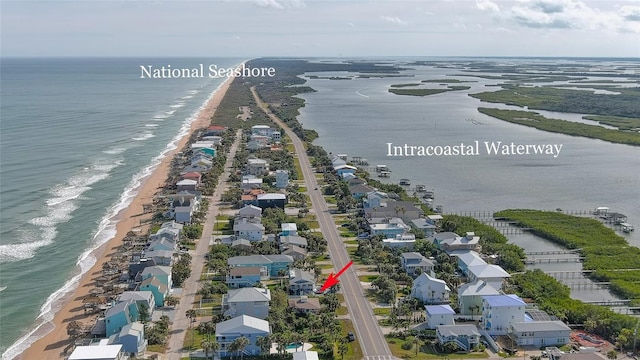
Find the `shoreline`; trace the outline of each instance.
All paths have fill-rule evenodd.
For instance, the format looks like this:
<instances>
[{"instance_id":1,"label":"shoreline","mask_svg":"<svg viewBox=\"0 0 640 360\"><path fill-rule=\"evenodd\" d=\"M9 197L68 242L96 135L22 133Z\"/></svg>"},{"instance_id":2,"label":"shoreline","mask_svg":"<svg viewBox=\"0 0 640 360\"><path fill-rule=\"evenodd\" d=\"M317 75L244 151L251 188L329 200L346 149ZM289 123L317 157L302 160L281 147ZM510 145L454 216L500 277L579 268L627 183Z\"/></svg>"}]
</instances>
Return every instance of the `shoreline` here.
<instances>
[{"instance_id":1,"label":"shoreline","mask_svg":"<svg viewBox=\"0 0 640 360\"><path fill-rule=\"evenodd\" d=\"M36 319L36 325L21 337L22 343L14 343L3 355L3 359L12 359L7 354L8 350L25 342L29 342L31 337L38 337L25 350L18 354L14 355L13 359L61 359L61 354L70 342L66 330L67 324L73 320L86 324L91 322L96 318L95 314L84 315L82 300L94 286L95 279L101 276L102 266L118 248L123 243L123 239L130 230L137 229L146 230L148 225L140 225L140 221L153 214L143 214L143 205L151 202L158 189L163 187L169 173L171 163L175 154L186 145L194 131L209 125L214 114L234 78L230 77L223 82L212 94L203 105L191 123L188 130L178 138L174 138L170 144L175 144L175 148L166 150L159 158L152 159L152 164L157 159L159 162L151 173L137 180L141 183L134 189L137 193L126 207L109 219L115 221L115 235L103 244L82 254L79 260L84 261L91 256L95 257L95 262L88 271L83 273L76 270L64 286L72 285L73 289L54 301L51 306L55 308L59 307L51 319L38 324L40 318ZM77 286L73 286L70 282L78 275Z\"/></svg>"}]
</instances>

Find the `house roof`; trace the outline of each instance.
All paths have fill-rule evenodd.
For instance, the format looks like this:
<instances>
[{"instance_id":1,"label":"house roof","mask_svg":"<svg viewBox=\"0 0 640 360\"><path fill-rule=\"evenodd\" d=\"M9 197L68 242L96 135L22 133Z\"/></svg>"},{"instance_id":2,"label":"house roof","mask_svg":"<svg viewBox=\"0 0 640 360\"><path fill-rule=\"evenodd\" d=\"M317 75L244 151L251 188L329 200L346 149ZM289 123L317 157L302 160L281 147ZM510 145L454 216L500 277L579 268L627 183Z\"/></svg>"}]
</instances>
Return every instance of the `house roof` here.
<instances>
[{"instance_id":1,"label":"house roof","mask_svg":"<svg viewBox=\"0 0 640 360\"><path fill-rule=\"evenodd\" d=\"M216 326L216 336L222 336L223 334L234 333L270 333L269 322L264 320L245 315L242 315L226 321L218 323Z\"/></svg>"},{"instance_id":2,"label":"house roof","mask_svg":"<svg viewBox=\"0 0 640 360\"><path fill-rule=\"evenodd\" d=\"M373 188L367 185L361 184L356 184L349 187L349 190L351 194L365 194L370 192L373 191Z\"/></svg>"},{"instance_id":3,"label":"house roof","mask_svg":"<svg viewBox=\"0 0 640 360\"><path fill-rule=\"evenodd\" d=\"M157 238L149 243L149 247L150 251L154 251L155 246L162 245L163 245L171 249L171 248L175 248L176 244L175 242L170 239L166 237L159 237L161 238Z\"/></svg>"},{"instance_id":4,"label":"house roof","mask_svg":"<svg viewBox=\"0 0 640 360\"><path fill-rule=\"evenodd\" d=\"M255 302L270 301L271 297L270 290L261 288L245 287L247 288L233 289L229 290L226 297L228 303L249 302Z\"/></svg>"},{"instance_id":5,"label":"house roof","mask_svg":"<svg viewBox=\"0 0 640 360\"><path fill-rule=\"evenodd\" d=\"M109 345L77 346L69 357L68 360L88 360L97 359L101 360L110 359L116 359L121 352L123 346L121 343L116 345Z\"/></svg>"},{"instance_id":6,"label":"house roof","mask_svg":"<svg viewBox=\"0 0 640 360\"><path fill-rule=\"evenodd\" d=\"M115 315L121 312L128 312L129 306L135 302L131 300L126 300L128 301L121 302L116 304L110 308L105 312L105 317L107 318Z\"/></svg>"},{"instance_id":7,"label":"house roof","mask_svg":"<svg viewBox=\"0 0 640 360\"><path fill-rule=\"evenodd\" d=\"M233 230L236 231L264 231L265 227L259 222L243 221L247 219L243 217L242 221L236 222L234 222Z\"/></svg>"},{"instance_id":8,"label":"house roof","mask_svg":"<svg viewBox=\"0 0 640 360\"><path fill-rule=\"evenodd\" d=\"M156 266L158 265L154 266L147 267L143 270L141 275L146 278L146 275L169 275L173 272L172 271L170 266Z\"/></svg>"},{"instance_id":9,"label":"house roof","mask_svg":"<svg viewBox=\"0 0 640 360\"><path fill-rule=\"evenodd\" d=\"M334 169L337 170L346 169L353 170L357 170L357 168L356 167L344 164L345 165L342 165L334 166Z\"/></svg>"},{"instance_id":10,"label":"house roof","mask_svg":"<svg viewBox=\"0 0 640 360\"><path fill-rule=\"evenodd\" d=\"M315 282L315 276L311 272L300 269L292 269L290 272L290 283L293 282L301 282L299 281L306 282Z\"/></svg>"},{"instance_id":11,"label":"house roof","mask_svg":"<svg viewBox=\"0 0 640 360\"><path fill-rule=\"evenodd\" d=\"M421 218L417 219L413 219L412 222L416 227L421 228L436 228L436 226L432 224L425 219L424 218Z\"/></svg>"},{"instance_id":12,"label":"house roof","mask_svg":"<svg viewBox=\"0 0 640 360\"><path fill-rule=\"evenodd\" d=\"M175 184L178 186L182 186L197 185L198 182L196 180L188 179L184 179L179 181Z\"/></svg>"},{"instance_id":13,"label":"house roof","mask_svg":"<svg viewBox=\"0 0 640 360\"><path fill-rule=\"evenodd\" d=\"M144 326L145 325L140 322L132 322L132 323L125 325L122 329L120 333L120 337L122 337L128 335L141 336L144 332Z\"/></svg>"},{"instance_id":14,"label":"house roof","mask_svg":"<svg viewBox=\"0 0 640 360\"><path fill-rule=\"evenodd\" d=\"M120 302L125 302L130 300L135 301L143 301L152 302L153 298L153 293L149 291L125 291L118 296L117 301Z\"/></svg>"},{"instance_id":15,"label":"house roof","mask_svg":"<svg viewBox=\"0 0 640 360\"><path fill-rule=\"evenodd\" d=\"M231 246L233 247L242 246L246 246L250 247L252 246L250 241L246 239L239 239L232 241Z\"/></svg>"},{"instance_id":16,"label":"house roof","mask_svg":"<svg viewBox=\"0 0 640 360\"><path fill-rule=\"evenodd\" d=\"M434 239L435 240L440 242L446 239L459 237L459 235L455 233L451 232L443 232L435 234Z\"/></svg>"},{"instance_id":17,"label":"house roof","mask_svg":"<svg viewBox=\"0 0 640 360\"><path fill-rule=\"evenodd\" d=\"M262 212L262 208L250 204L245 206L240 209L239 209L238 213L239 215L243 215L247 213L252 214L261 214ZM259 179L257 180L261 180L263 179Z\"/></svg>"},{"instance_id":18,"label":"house roof","mask_svg":"<svg viewBox=\"0 0 640 360\"><path fill-rule=\"evenodd\" d=\"M282 223L281 226L282 231L297 231L297 227L296 223Z\"/></svg>"},{"instance_id":19,"label":"house roof","mask_svg":"<svg viewBox=\"0 0 640 360\"><path fill-rule=\"evenodd\" d=\"M485 295L498 295L501 293L492 287L482 280L476 280L475 282L469 283L463 285L458 288L458 297L464 296Z\"/></svg>"},{"instance_id":20,"label":"house roof","mask_svg":"<svg viewBox=\"0 0 640 360\"><path fill-rule=\"evenodd\" d=\"M208 127L208 130L217 131L225 131L226 129L225 127L217 125L213 125Z\"/></svg>"},{"instance_id":21,"label":"house roof","mask_svg":"<svg viewBox=\"0 0 640 360\"><path fill-rule=\"evenodd\" d=\"M473 273L476 278L507 278L512 277L503 269L499 265L486 264L481 265L477 265L468 267L469 272Z\"/></svg>"},{"instance_id":22,"label":"house roof","mask_svg":"<svg viewBox=\"0 0 640 360\"><path fill-rule=\"evenodd\" d=\"M140 284L140 288L147 286L155 287L156 288L162 293L166 293L168 290L167 285L166 285L158 280L155 276L153 276L143 280Z\"/></svg>"},{"instance_id":23,"label":"house roof","mask_svg":"<svg viewBox=\"0 0 640 360\"><path fill-rule=\"evenodd\" d=\"M439 283L444 285L444 288L448 291L450 291L450 289L446 284L444 280L429 276L427 273L424 272L418 276L414 281L413 283L414 287L419 287L427 285L430 282L434 282Z\"/></svg>"},{"instance_id":24,"label":"house roof","mask_svg":"<svg viewBox=\"0 0 640 360\"><path fill-rule=\"evenodd\" d=\"M234 267L230 269L229 274L229 275L233 276L254 275L260 275L261 271L261 267L256 267L240 266L238 267Z\"/></svg>"},{"instance_id":25,"label":"house roof","mask_svg":"<svg viewBox=\"0 0 640 360\"><path fill-rule=\"evenodd\" d=\"M294 259L290 256L286 255L250 255L248 256L240 256L232 257L228 259L228 264L232 266L242 265L261 264L270 264L274 262L285 262L292 263Z\"/></svg>"},{"instance_id":26,"label":"house roof","mask_svg":"<svg viewBox=\"0 0 640 360\"><path fill-rule=\"evenodd\" d=\"M301 352L294 352L293 355L293 360L319 360L318 353L314 351L303 351Z\"/></svg>"},{"instance_id":27,"label":"house roof","mask_svg":"<svg viewBox=\"0 0 640 360\"><path fill-rule=\"evenodd\" d=\"M476 336L480 336L477 327L474 325L467 324L463 325L441 325L437 326L437 331L445 337L453 336L456 337L462 335L470 336L474 335Z\"/></svg>"},{"instance_id":28,"label":"house roof","mask_svg":"<svg viewBox=\"0 0 640 360\"><path fill-rule=\"evenodd\" d=\"M257 197L258 200L286 200L286 195L277 193L267 193L265 194L258 194Z\"/></svg>"},{"instance_id":29,"label":"house roof","mask_svg":"<svg viewBox=\"0 0 640 360\"><path fill-rule=\"evenodd\" d=\"M405 259L406 260L421 260L426 258L418 252L405 252L401 254L401 257Z\"/></svg>"},{"instance_id":30,"label":"house roof","mask_svg":"<svg viewBox=\"0 0 640 360\"><path fill-rule=\"evenodd\" d=\"M502 295L482 296L483 300L487 302L489 306L494 307L501 307L522 306L526 306L525 302L521 298L514 294L509 294L507 295Z\"/></svg>"},{"instance_id":31,"label":"house roof","mask_svg":"<svg viewBox=\"0 0 640 360\"><path fill-rule=\"evenodd\" d=\"M455 314L455 312L451 307L450 305L426 305L425 308L426 313L430 315L451 315Z\"/></svg>"},{"instance_id":32,"label":"house roof","mask_svg":"<svg viewBox=\"0 0 640 360\"><path fill-rule=\"evenodd\" d=\"M561 321L535 321L531 322L520 322L512 323L512 326L515 332L522 332L545 331L570 331L569 327Z\"/></svg>"},{"instance_id":33,"label":"house roof","mask_svg":"<svg viewBox=\"0 0 640 360\"><path fill-rule=\"evenodd\" d=\"M286 255L290 254L294 254L296 253L305 256L307 255L307 250L296 245L290 245L286 250L281 253Z\"/></svg>"},{"instance_id":34,"label":"house roof","mask_svg":"<svg viewBox=\"0 0 640 360\"><path fill-rule=\"evenodd\" d=\"M292 235L288 235L286 236L281 236L280 239L280 243L282 244L286 244L302 246L307 246L308 244L307 239L303 237L299 236Z\"/></svg>"},{"instance_id":35,"label":"house roof","mask_svg":"<svg viewBox=\"0 0 640 360\"><path fill-rule=\"evenodd\" d=\"M474 266L481 265L485 265L486 263L480 256L477 252L473 251L462 251L464 252L459 252L453 253L450 255L457 256L460 261L461 261L469 267Z\"/></svg>"}]
</instances>

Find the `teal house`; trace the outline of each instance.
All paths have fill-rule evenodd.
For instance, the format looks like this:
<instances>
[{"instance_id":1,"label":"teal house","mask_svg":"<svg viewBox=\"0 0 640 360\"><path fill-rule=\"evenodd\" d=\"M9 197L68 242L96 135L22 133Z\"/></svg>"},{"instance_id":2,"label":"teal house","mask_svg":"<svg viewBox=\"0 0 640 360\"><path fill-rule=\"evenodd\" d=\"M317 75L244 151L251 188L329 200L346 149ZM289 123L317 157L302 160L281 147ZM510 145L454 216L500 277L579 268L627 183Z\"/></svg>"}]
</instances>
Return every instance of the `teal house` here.
<instances>
[{"instance_id":1,"label":"teal house","mask_svg":"<svg viewBox=\"0 0 640 360\"><path fill-rule=\"evenodd\" d=\"M281 270L286 271L293 262L293 258L288 255L252 255L250 256L239 256L228 258L228 264L231 268L238 267L265 267L270 277L278 277Z\"/></svg>"},{"instance_id":2,"label":"teal house","mask_svg":"<svg viewBox=\"0 0 640 360\"><path fill-rule=\"evenodd\" d=\"M140 291L149 291L153 293L153 297L155 301L155 307L162 307L164 304L164 300L169 293L169 290L167 286L155 277L149 277L142 281L138 289ZM110 333L106 335L111 335Z\"/></svg>"},{"instance_id":3,"label":"teal house","mask_svg":"<svg viewBox=\"0 0 640 360\"><path fill-rule=\"evenodd\" d=\"M129 300L130 301L121 302L108 309L105 314L106 336L108 337L112 335L117 334L126 326L138 320L139 314L137 304L135 301Z\"/></svg>"}]
</instances>

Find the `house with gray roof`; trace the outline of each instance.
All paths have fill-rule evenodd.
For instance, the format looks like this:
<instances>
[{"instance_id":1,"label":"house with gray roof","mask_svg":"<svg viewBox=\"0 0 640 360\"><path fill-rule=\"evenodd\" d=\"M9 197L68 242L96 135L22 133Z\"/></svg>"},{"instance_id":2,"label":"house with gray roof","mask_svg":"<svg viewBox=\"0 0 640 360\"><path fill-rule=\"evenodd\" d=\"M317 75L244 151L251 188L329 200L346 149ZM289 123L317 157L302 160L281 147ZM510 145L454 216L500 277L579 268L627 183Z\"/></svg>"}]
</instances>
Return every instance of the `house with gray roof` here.
<instances>
[{"instance_id":1,"label":"house with gray roof","mask_svg":"<svg viewBox=\"0 0 640 360\"><path fill-rule=\"evenodd\" d=\"M420 268L424 272L430 273L434 268L435 264L432 260L428 259L419 253L417 252L406 252L401 254L401 265L404 270L411 276L415 276L415 269Z\"/></svg>"},{"instance_id":2,"label":"house with gray roof","mask_svg":"<svg viewBox=\"0 0 640 360\"><path fill-rule=\"evenodd\" d=\"M561 321L533 321L531 322L517 322L511 323L511 330L509 333L516 344L520 346L534 346L538 347L549 346L563 346L570 342L570 335L571 329Z\"/></svg>"},{"instance_id":3,"label":"house with gray roof","mask_svg":"<svg viewBox=\"0 0 640 360\"><path fill-rule=\"evenodd\" d=\"M266 319L269 311L269 306L271 298L270 290L263 288L245 287L247 288L233 289L229 290L227 294L223 295L222 302L222 310L224 315L227 316L234 317L242 315L247 315L261 319Z\"/></svg>"},{"instance_id":4,"label":"house with gray roof","mask_svg":"<svg viewBox=\"0 0 640 360\"><path fill-rule=\"evenodd\" d=\"M134 301L131 300L117 303L105 312L106 335L110 336L121 331L123 327L137 320L139 315L137 305Z\"/></svg>"},{"instance_id":5,"label":"house with gray roof","mask_svg":"<svg viewBox=\"0 0 640 360\"><path fill-rule=\"evenodd\" d=\"M154 311L155 305L155 300L152 292L148 291L125 291L118 296L116 302L122 302L133 301L140 307L142 303L146 305L150 313Z\"/></svg>"},{"instance_id":6,"label":"house with gray roof","mask_svg":"<svg viewBox=\"0 0 640 360\"><path fill-rule=\"evenodd\" d=\"M235 221L233 227L234 234L237 238L246 239L252 241L261 241L263 237L265 228L260 222L260 218L256 218L252 220L247 218L240 218L239 221Z\"/></svg>"},{"instance_id":7,"label":"house with gray roof","mask_svg":"<svg viewBox=\"0 0 640 360\"><path fill-rule=\"evenodd\" d=\"M138 288L139 291L152 291L154 298L156 307L162 307L164 304L164 300L169 294L169 288L163 283L154 276L145 279L141 282Z\"/></svg>"},{"instance_id":8,"label":"house with gray roof","mask_svg":"<svg viewBox=\"0 0 640 360\"><path fill-rule=\"evenodd\" d=\"M457 250L474 250L478 249L479 245L480 237L476 236L474 232L467 232L463 238L459 236L451 238L443 239L436 244L440 249L448 253Z\"/></svg>"},{"instance_id":9,"label":"house with gray roof","mask_svg":"<svg viewBox=\"0 0 640 360\"><path fill-rule=\"evenodd\" d=\"M420 230L424 233L426 237L430 237L434 235L436 230L436 225L427 219L423 218L420 218L416 219L410 220L413 227Z\"/></svg>"},{"instance_id":10,"label":"house with gray roof","mask_svg":"<svg viewBox=\"0 0 640 360\"><path fill-rule=\"evenodd\" d=\"M251 255L249 256L239 256L228 258L228 263L230 267L264 267L268 270L270 277L278 277L279 270L287 270L290 264L293 263L293 257L286 255Z\"/></svg>"},{"instance_id":11,"label":"house with gray roof","mask_svg":"<svg viewBox=\"0 0 640 360\"><path fill-rule=\"evenodd\" d=\"M466 352L469 352L478 346L480 341L480 333L475 325L441 325L436 327L436 335L439 343L443 345L450 342L454 342L459 348Z\"/></svg>"},{"instance_id":12,"label":"house with gray roof","mask_svg":"<svg viewBox=\"0 0 640 360\"><path fill-rule=\"evenodd\" d=\"M124 326L120 332L109 337L108 344L110 345L121 344L123 351L136 357L144 355L148 344L144 334L144 324L137 322L133 322Z\"/></svg>"},{"instance_id":13,"label":"house with gray roof","mask_svg":"<svg viewBox=\"0 0 640 360\"><path fill-rule=\"evenodd\" d=\"M237 218L261 218L262 214L262 210L261 208L254 205L247 205L239 209L238 213Z\"/></svg>"},{"instance_id":14,"label":"house with gray roof","mask_svg":"<svg viewBox=\"0 0 640 360\"><path fill-rule=\"evenodd\" d=\"M314 292L316 287L315 276L313 273L300 269L293 269L290 271L289 290L290 294L299 295L305 295Z\"/></svg>"},{"instance_id":15,"label":"house with gray roof","mask_svg":"<svg viewBox=\"0 0 640 360\"><path fill-rule=\"evenodd\" d=\"M141 276L142 280L152 277L156 278L165 285L170 288L172 284L172 268L169 266L150 266L152 267L147 267L142 271Z\"/></svg>"},{"instance_id":16,"label":"house with gray roof","mask_svg":"<svg viewBox=\"0 0 640 360\"><path fill-rule=\"evenodd\" d=\"M412 286L411 297L421 300L424 304L438 304L449 303L450 288L447 285L445 281L431 276L427 273L423 272L414 280Z\"/></svg>"},{"instance_id":17,"label":"house with gray roof","mask_svg":"<svg viewBox=\"0 0 640 360\"><path fill-rule=\"evenodd\" d=\"M307 250L298 246L294 245L291 245L285 249L282 253L283 255L287 255L292 257L294 260L301 260L307 257Z\"/></svg>"},{"instance_id":18,"label":"house with gray roof","mask_svg":"<svg viewBox=\"0 0 640 360\"><path fill-rule=\"evenodd\" d=\"M261 355L261 348L256 344L258 337L266 337L271 334L269 322L264 320L245 315L241 315L226 321L221 322L216 325L216 342L221 345L218 354L219 357L226 357L236 354L230 351L230 344L236 339L244 336L249 340L249 344L245 346L244 353L248 355Z\"/></svg>"},{"instance_id":19,"label":"house with gray roof","mask_svg":"<svg viewBox=\"0 0 640 360\"><path fill-rule=\"evenodd\" d=\"M167 238L160 238L153 240L149 243L148 247L148 251L162 250L174 252L177 248L177 243Z\"/></svg>"},{"instance_id":20,"label":"house with gray roof","mask_svg":"<svg viewBox=\"0 0 640 360\"><path fill-rule=\"evenodd\" d=\"M319 298L310 298L307 296L290 296L288 302L290 307L294 309L299 313L306 314L312 313L317 314L321 311L321 306Z\"/></svg>"},{"instance_id":21,"label":"house with gray roof","mask_svg":"<svg viewBox=\"0 0 640 360\"><path fill-rule=\"evenodd\" d=\"M232 267L229 271L226 277L226 283L229 288L234 289L232 288L254 287L262 281L270 279L268 269L265 267L248 267L240 266L238 267Z\"/></svg>"},{"instance_id":22,"label":"house with gray roof","mask_svg":"<svg viewBox=\"0 0 640 360\"><path fill-rule=\"evenodd\" d=\"M482 280L486 282L493 287L499 290L501 289L505 279L509 278L512 276L499 266L491 264L480 265L470 266L468 269L468 274L467 274L469 281Z\"/></svg>"},{"instance_id":23,"label":"house with gray roof","mask_svg":"<svg viewBox=\"0 0 640 360\"><path fill-rule=\"evenodd\" d=\"M308 245L307 239L303 237L294 235L289 235L291 236L280 236L278 242L279 240L279 247L280 251L282 251L293 245L297 246L301 248L306 249Z\"/></svg>"},{"instance_id":24,"label":"house with gray roof","mask_svg":"<svg viewBox=\"0 0 640 360\"><path fill-rule=\"evenodd\" d=\"M425 305L426 320L427 328L431 329L435 329L439 326L444 325L455 325L454 320L454 316L455 312L450 305L446 304L439 305Z\"/></svg>"},{"instance_id":25,"label":"house with gray roof","mask_svg":"<svg viewBox=\"0 0 640 360\"><path fill-rule=\"evenodd\" d=\"M171 266L173 261L174 251L172 250L156 249L158 250L148 250L144 252L144 257L148 259L152 259L155 264L163 266Z\"/></svg>"},{"instance_id":26,"label":"house with gray roof","mask_svg":"<svg viewBox=\"0 0 640 360\"><path fill-rule=\"evenodd\" d=\"M486 265L486 262L481 258L480 254L475 251L469 250L456 250L448 254L451 256L457 258L457 266L466 277L469 273L469 267L474 266L482 265Z\"/></svg>"},{"instance_id":27,"label":"house with gray roof","mask_svg":"<svg viewBox=\"0 0 640 360\"><path fill-rule=\"evenodd\" d=\"M458 287L458 306L460 314L475 316L481 314L482 304L482 296L499 295L502 293L494 288L486 282L482 280L478 280L473 282L464 284Z\"/></svg>"}]
</instances>

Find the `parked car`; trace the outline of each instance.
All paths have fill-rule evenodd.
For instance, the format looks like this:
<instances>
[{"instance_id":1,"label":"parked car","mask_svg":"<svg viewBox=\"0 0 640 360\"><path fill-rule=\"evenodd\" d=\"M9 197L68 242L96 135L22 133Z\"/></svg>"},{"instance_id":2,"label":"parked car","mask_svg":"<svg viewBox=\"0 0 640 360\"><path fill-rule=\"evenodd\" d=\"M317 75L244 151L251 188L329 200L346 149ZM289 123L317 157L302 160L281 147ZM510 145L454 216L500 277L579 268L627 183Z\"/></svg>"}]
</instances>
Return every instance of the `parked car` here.
<instances>
[{"instance_id":1,"label":"parked car","mask_svg":"<svg viewBox=\"0 0 640 360\"><path fill-rule=\"evenodd\" d=\"M349 332L347 337L350 342L355 341L355 336L353 332Z\"/></svg>"}]
</instances>

